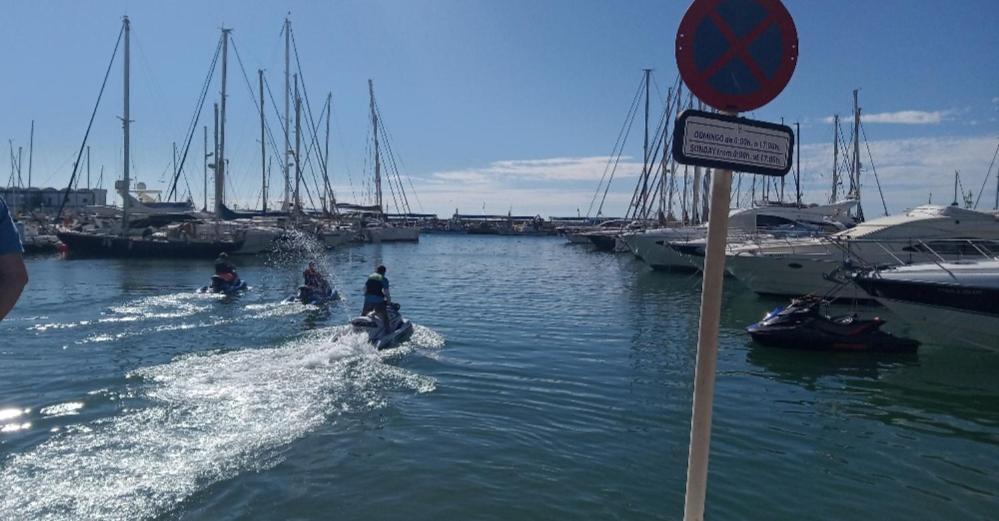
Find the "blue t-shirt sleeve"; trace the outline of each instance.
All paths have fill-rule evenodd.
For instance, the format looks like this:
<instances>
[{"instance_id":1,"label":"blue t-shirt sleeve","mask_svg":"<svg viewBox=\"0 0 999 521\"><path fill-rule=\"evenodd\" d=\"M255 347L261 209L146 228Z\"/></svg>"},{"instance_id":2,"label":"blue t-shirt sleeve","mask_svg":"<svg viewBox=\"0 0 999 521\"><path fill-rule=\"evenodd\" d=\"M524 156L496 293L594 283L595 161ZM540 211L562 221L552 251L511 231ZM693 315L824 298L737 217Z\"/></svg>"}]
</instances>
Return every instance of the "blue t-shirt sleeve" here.
<instances>
[{"instance_id":1,"label":"blue t-shirt sleeve","mask_svg":"<svg viewBox=\"0 0 999 521\"><path fill-rule=\"evenodd\" d=\"M21 241L18 233L5 202L0 196L0 255L4 255L23 252Z\"/></svg>"}]
</instances>

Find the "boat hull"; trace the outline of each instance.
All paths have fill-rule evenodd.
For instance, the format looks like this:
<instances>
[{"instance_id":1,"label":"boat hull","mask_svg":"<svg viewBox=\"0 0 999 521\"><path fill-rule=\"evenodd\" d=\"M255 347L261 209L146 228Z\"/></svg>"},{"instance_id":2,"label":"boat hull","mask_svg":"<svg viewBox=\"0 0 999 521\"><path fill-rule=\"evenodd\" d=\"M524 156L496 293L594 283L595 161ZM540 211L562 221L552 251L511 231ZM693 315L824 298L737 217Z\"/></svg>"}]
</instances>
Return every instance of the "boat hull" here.
<instances>
[{"instance_id":1,"label":"boat hull","mask_svg":"<svg viewBox=\"0 0 999 521\"><path fill-rule=\"evenodd\" d=\"M233 253L241 248L242 242L218 241L181 241L150 239L81 233L77 232L60 232L56 235L67 247L70 255L80 257L115 257L132 258L136 257L157 258L213 258L220 253Z\"/></svg>"},{"instance_id":2,"label":"boat hull","mask_svg":"<svg viewBox=\"0 0 999 521\"><path fill-rule=\"evenodd\" d=\"M726 259L726 270L757 294L795 297L805 295L826 295L836 290L835 299L848 299L871 300L871 296L852 283L842 284L824 278L837 269L841 263L822 258L811 259L800 256L767 255L763 256L749 255L729 255Z\"/></svg>"},{"instance_id":3,"label":"boat hull","mask_svg":"<svg viewBox=\"0 0 999 521\"><path fill-rule=\"evenodd\" d=\"M861 276L856 282L878 301L904 320L910 323L926 338L937 344L948 346L968 346L999 351L999 288L989 287L977 287L936 282L925 282Z\"/></svg>"}]
</instances>

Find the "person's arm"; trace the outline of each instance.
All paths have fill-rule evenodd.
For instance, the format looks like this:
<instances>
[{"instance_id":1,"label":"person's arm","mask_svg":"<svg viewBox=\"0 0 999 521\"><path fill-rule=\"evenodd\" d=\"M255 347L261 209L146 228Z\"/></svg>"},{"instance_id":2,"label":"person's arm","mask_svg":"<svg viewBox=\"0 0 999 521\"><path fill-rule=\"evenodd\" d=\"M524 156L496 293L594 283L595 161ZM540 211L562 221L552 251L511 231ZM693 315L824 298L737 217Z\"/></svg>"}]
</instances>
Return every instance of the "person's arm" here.
<instances>
[{"instance_id":1,"label":"person's arm","mask_svg":"<svg viewBox=\"0 0 999 521\"><path fill-rule=\"evenodd\" d=\"M0 255L0 321L12 310L28 281L28 276L26 268L20 253L12 253L4 255Z\"/></svg>"},{"instance_id":2,"label":"person's arm","mask_svg":"<svg viewBox=\"0 0 999 521\"><path fill-rule=\"evenodd\" d=\"M391 302L391 298L389 288L389 283L387 278L385 278L383 282L383 294L387 302Z\"/></svg>"}]
</instances>

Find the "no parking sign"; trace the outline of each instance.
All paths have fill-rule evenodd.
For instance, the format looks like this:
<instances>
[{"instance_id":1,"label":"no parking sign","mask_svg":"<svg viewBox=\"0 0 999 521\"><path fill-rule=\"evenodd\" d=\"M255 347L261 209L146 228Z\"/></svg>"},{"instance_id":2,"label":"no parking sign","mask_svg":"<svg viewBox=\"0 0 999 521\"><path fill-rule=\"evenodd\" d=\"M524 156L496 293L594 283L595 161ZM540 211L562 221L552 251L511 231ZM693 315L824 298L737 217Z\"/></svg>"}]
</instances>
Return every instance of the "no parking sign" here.
<instances>
[{"instance_id":1,"label":"no parking sign","mask_svg":"<svg viewBox=\"0 0 999 521\"><path fill-rule=\"evenodd\" d=\"M695 0L682 19L676 38L676 59L681 76L692 92L701 100L718 110L729 112L747 112L761 107L776 97L789 82L797 62L798 46L797 31L790 15L780 0Z\"/></svg>"}]
</instances>

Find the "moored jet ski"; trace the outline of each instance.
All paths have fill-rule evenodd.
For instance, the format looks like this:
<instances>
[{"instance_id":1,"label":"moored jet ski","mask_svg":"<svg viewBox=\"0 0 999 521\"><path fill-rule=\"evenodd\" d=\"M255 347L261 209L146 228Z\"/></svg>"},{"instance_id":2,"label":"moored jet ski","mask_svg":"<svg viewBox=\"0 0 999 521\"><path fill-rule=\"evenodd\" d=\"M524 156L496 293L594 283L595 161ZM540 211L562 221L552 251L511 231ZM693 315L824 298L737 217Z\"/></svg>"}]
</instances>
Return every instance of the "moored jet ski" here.
<instances>
[{"instance_id":1,"label":"moored jet ski","mask_svg":"<svg viewBox=\"0 0 999 521\"><path fill-rule=\"evenodd\" d=\"M233 295L245 291L248 287L246 283L237 277L230 282L218 275L213 275L210 284L199 289L199 293L220 293L228 295Z\"/></svg>"},{"instance_id":2,"label":"moored jet ski","mask_svg":"<svg viewBox=\"0 0 999 521\"><path fill-rule=\"evenodd\" d=\"M879 318L861 319L854 314L832 317L821 313L822 298L808 296L792 300L790 306L774 308L762 320L747 327L747 331L756 342L767 346L811 350L877 351L886 352L913 352L920 344L916 341L895 336L880 330L885 321Z\"/></svg>"},{"instance_id":3,"label":"moored jet ski","mask_svg":"<svg viewBox=\"0 0 999 521\"><path fill-rule=\"evenodd\" d=\"M396 303L390 303L387 308L391 328L385 329L383 319L376 311L371 311L366 315L354 318L350 321L354 333L367 333L369 342L380 350L392 347L409 338L414 328L412 322L403 318L399 312L400 305Z\"/></svg>"}]
</instances>

